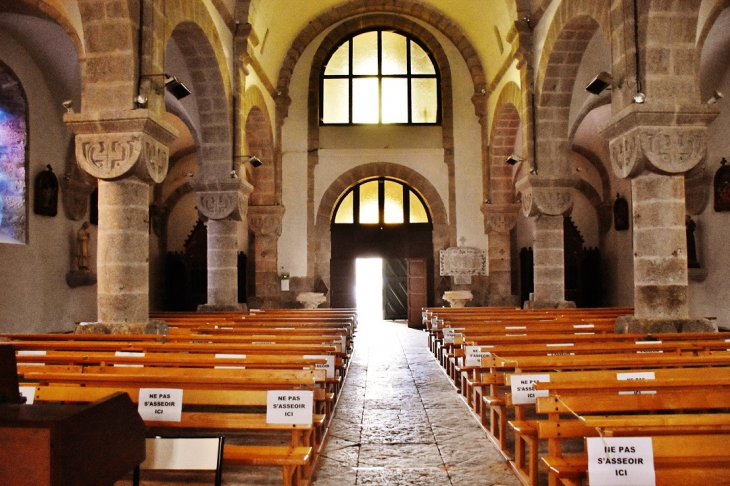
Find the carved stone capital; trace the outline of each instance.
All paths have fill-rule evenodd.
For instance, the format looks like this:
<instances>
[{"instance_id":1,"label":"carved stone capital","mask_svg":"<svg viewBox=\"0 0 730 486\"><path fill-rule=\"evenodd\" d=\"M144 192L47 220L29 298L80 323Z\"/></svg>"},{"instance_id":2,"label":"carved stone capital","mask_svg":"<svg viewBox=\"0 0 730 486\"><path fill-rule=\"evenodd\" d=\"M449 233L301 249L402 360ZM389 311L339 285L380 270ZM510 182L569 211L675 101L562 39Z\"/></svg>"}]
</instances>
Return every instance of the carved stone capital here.
<instances>
[{"instance_id":1,"label":"carved stone capital","mask_svg":"<svg viewBox=\"0 0 730 486\"><path fill-rule=\"evenodd\" d=\"M282 228L282 219L285 209L283 206L251 206L249 209L248 221L250 230L257 236L281 236Z\"/></svg>"},{"instance_id":2,"label":"carved stone capital","mask_svg":"<svg viewBox=\"0 0 730 486\"><path fill-rule=\"evenodd\" d=\"M165 122L154 117L153 113L147 110L132 110L134 111L93 113L90 117L84 114L65 114L64 121L75 134L75 152L77 162L82 169L97 179L109 180L134 175L147 182L161 183L167 174L169 158L168 144L177 136L176 130Z\"/></svg>"},{"instance_id":3,"label":"carved stone capital","mask_svg":"<svg viewBox=\"0 0 730 486\"><path fill-rule=\"evenodd\" d=\"M662 174L683 174L694 168L704 159L707 149L707 127L717 114L716 108L698 107L685 107L679 112L673 110L661 111L653 111L640 105L632 105L614 117L602 132L609 141L609 149L614 172L621 178L633 178L645 171L649 171Z\"/></svg>"},{"instance_id":4,"label":"carved stone capital","mask_svg":"<svg viewBox=\"0 0 730 486\"><path fill-rule=\"evenodd\" d=\"M282 120L288 117L288 113L292 100L287 92L281 92L275 99L277 115L278 115L280 120Z\"/></svg>"},{"instance_id":5,"label":"carved stone capital","mask_svg":"<svg viewBox=\"0 0 730 486\"><path fill-rule=\"evenodd\" d=\"M471 100L475 110L475 114L480 120L480 124L486 116L487 97L486 88L482 87L480 92L475 93L472 97Z\"/></svg>"},{"instance_id":6,"label":"carved stone capital","mask_svg":"<svg viewBox=\"0 0 730 486\"><path fill-rule=\"evenodd\" d=\"M522 194L522 210L527 217L542 215L551 216L562 216L570 214L573 206L573 188L579 180L576 176L554 177L545 177L530 175L517 182L516 187Z\"/></svg>"},{"instance_id":7,"label":"carved stone capital","mask_svg":"<svg viewBox=\"0 0 730 486\"><path fill-rule=\"evenodd\" d=\"M509 233L515 226L521 205L518 203L510 204L482 204L481 209L484 216L485 234L496 233Z\"/></svg>"},{"instance_id":8,"label":"carved stone capital","mask_svg":"<svg viewBox=\"0 0 730 486\"><path fill-rule=\"evenodd\" d=\"M245 181L238 179L234 179L230 182L222 183L213 183L203 184L199 186L196 194L196 205L199 213L202 219L221 220L229 218L240 222L246 218L248 209L248 201L253 188L250 184Z\"/></svg>"}]
</instances>

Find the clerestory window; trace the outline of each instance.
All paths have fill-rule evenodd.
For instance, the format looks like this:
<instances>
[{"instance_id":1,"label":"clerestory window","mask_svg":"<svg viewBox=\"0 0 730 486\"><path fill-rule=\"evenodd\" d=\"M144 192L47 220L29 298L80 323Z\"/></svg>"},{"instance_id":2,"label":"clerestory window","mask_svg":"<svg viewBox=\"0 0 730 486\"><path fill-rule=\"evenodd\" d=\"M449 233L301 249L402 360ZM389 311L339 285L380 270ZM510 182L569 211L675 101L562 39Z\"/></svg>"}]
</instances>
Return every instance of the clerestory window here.
<instances>
[{"instance_id":1,"label":"clerestory window","mask_svg":"<svg viewBox=\"0 0 730 486\"><path fill-rule=\"evenodd\" d=\"M419 194L401 182L384 178L379 178L362 182L351 189L342 197L335 208L333 220L334 224L401 224L430 223L430 217L427 208Z\"/></svg>"},{"instance_id":2,"label":"clerestory window","mask_svg":"<svg viewBox=\"0 0 730 486\"><path fill-rule=\"evenodd\" d=\"M440 120L439 74L431 54L413 38L398 32L386 30L373 30L357 34L347 39L334 50L325 63L322 74L320 114L322 124L439 124Z\"/></svg>"}]
</instances>

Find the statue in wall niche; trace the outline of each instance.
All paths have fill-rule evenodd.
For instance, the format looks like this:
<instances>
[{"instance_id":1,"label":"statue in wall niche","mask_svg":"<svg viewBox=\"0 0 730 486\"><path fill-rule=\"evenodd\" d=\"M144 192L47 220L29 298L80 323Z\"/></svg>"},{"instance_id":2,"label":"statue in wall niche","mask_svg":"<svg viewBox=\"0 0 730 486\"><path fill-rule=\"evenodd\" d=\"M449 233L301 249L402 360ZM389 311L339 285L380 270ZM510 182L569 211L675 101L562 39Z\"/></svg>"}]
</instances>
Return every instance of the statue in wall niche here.
<instances>
[{"instance_id":1,"label":"statue in wall niche","mask_svg":"<svg viewBox=\"0 0 730 486\"><path fill-rule=\"evenodd\" d=\"M73 241L72 255L74 262L75 269L73 268L67 273L66 278L67 284L71 287L85 286L95 284L97 280L96 274L91 272L90 265L90 246L91 234L89 229L90 223L86 220L76 233L74 243Z\"/></svg>"},{"instance_id":2,"label":"statue in wall niche","mask_svg":"<svg viewBox=\"0 0 730 486\"><path fill-rule=\"evenodd\" d=\"M696 223L692 219L690 215L686 215L685 221L687 245L687 256L688 268L700 268L700 264L697 260L696 245L695 237L694 233L696 228Z\"/></svg>"},{"instance_id":3,"label":"statue in wall niche","mask_svg":"<svg viewBox=\"0 0 730 486\"><path fill-rule=\"evenodd\" d=\"M75 252L77 268L81 271L89 271L89 243L90 239L89 222L85 221L77 232L76 239L76 245Z\"/></svg>"}]
</instances>

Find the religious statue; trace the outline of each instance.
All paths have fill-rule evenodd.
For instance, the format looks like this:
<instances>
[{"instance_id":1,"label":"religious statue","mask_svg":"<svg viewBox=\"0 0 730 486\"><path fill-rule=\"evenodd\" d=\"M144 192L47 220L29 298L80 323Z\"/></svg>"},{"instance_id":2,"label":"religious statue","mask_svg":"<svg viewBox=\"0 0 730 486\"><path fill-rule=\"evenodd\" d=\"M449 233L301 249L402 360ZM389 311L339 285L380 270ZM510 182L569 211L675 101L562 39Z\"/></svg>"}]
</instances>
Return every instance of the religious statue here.
<instances>
[{"instance_id":1,"label":"religious statue","mask_svg":"<svg viewBox=\"0 0 730 486\"><path fill-rule=\"evenodd\" d=\"M76 245L75 252L77 268L81 271L89 271L89 243L90 239L89 222L86 220L76 234Z\"/></svg>"},{"instance_id":2,"label":"religious statue","mask_svg":"<svg viewBox=\"0 0 730 486\"><path fill-rule=\"evenodd\" d=\"M690 215L686 215L685 221L686 233L687 256L688 268L700 268L700 264L697 260L696 245L695 239L694 232L696 228L696 223L692 219Z\"/></svg>"}]
</instances>

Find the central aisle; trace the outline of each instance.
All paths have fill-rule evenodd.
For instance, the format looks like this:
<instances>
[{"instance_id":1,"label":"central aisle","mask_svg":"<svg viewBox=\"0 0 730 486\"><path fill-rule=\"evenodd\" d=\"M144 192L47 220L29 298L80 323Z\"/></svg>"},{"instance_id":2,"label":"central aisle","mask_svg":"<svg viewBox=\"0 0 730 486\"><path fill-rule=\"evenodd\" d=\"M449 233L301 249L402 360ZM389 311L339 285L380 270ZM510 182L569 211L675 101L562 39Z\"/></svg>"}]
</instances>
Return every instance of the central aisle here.
<instances>
[{"instance_id":1,"label":"central aisle","mask_svg":"<svg viewBox=\"0 0 730 486\"><path fill-rule=\"evenodd\" d=\"M314 486L385 485L455 485L516 486L520 484L501 455L489 440L428 349L426 332L410 329L401 322L365 322L359 324L350 368L329 433L328 442L313 478Z\"/></svg>"}]
</instances>

